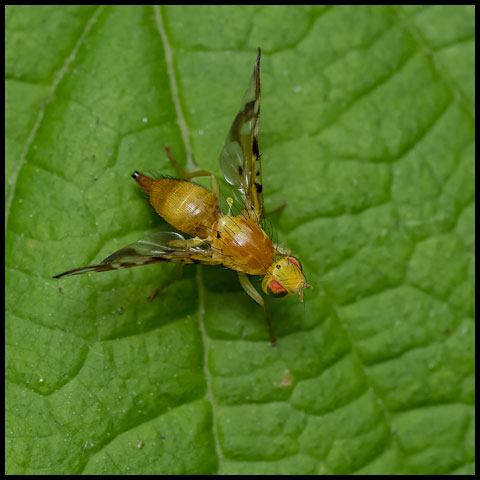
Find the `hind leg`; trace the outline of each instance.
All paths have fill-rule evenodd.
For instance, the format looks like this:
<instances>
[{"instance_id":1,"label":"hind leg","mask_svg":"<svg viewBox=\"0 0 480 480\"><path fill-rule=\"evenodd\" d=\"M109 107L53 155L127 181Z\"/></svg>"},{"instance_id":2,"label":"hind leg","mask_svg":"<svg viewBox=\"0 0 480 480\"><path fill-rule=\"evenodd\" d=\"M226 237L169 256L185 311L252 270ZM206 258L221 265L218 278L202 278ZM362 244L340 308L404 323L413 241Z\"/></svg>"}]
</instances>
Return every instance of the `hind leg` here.
<instances>
[{"instance_id":1,"label":"hind leg","mask_svg":"<svg viewBox=\"0 0 480 480\"><path fill-rule=\"evenodd\" d=\"M178 161L174 157L169 146L165 146L165 150L170 161L177 174L185 180L189 181L195 177L206 176L210 176L211 188L212 192L217 198L220 206L219 186L215 176L211 173L205 170L199 170L192 172L187 172Z\"/></svg>"},{"instance_id":2,"label":"hind leg","mask_svg":"<svg viewBox=\"0 0 480 480\"><path fill-rule=\"evenodd\" d=\"M193 178L201 176L212 176L212 174L205 170L199 170L192 172L187 172L179 162L174 157L169 146L165 146L165 150L170 161L173 167L179 176L180 176L185 180L190 180Z\"/></svg>"}]
</instances>

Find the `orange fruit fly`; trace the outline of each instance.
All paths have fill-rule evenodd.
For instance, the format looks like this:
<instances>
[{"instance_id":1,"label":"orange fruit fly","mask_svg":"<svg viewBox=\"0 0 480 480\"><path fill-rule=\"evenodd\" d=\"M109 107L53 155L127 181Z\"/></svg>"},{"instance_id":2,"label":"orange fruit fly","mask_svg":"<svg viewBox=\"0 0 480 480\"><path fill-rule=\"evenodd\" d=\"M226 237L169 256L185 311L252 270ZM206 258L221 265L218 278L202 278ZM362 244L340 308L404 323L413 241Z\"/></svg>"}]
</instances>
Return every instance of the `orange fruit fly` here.
<instances>
[{"instance_id":1,"label":"orange fruit fly","mask_svg":"<svg viewBox=\"0 0 480 480\"><path fill-rule=\"evenodd\" d=\"M263 276L262 287L264 292L275 297L297 294L302 302L304 290L312 287L306 281L299 259L289 255L288 250L274 244L261 225L265 215L263 205L263 191L260 156L257 140L260 110L260 48L257 57L251 81L242 101L242 107L235 117L220 156L220 166L225 179L239 194L242 209L238 215L232 215L233 198L226 198L229 208L226 214L222 211L218 184L215 176L206 171L186 172L173 157L168 146L166 150L173 166L182 178L152 178L135 171L132 176L138 184L146 193L155 211L177 230L189 236L187 237L177 232L157 232L119 250L97 264L66 271L53 278L92 272L100 272L164 262L195 263L224 266L237 272L242 286L246 292L255 302L264 308L264 300L246 275ZM189 180L195 177L210 175L211 191ZM271 342L275 343L273 331L269 322Z\"/></svg>"}]
</instances>

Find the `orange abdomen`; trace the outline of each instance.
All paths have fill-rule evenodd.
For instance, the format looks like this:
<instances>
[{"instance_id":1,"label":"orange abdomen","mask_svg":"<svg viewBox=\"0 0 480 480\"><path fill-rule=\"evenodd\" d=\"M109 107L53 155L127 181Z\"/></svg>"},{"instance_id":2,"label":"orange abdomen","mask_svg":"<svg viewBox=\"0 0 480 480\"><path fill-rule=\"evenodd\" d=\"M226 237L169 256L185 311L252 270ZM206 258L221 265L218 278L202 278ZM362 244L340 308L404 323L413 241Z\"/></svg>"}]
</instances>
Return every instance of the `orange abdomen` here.
<instances>
[{"instance_id":1,"label":"orange abdomen","mask_svg":"<svg viewBox=\"0 0 480 480\"><path fill-rule=\"evenodd\" d=\"M144 191L148 194L151 204L159 215L175 228L194 237L205 239L211 235L213 224L222 216L216 196L203 187L187 181L167 178L153 179L136 171L132 176Z\"/></svg>"}]
</instances>

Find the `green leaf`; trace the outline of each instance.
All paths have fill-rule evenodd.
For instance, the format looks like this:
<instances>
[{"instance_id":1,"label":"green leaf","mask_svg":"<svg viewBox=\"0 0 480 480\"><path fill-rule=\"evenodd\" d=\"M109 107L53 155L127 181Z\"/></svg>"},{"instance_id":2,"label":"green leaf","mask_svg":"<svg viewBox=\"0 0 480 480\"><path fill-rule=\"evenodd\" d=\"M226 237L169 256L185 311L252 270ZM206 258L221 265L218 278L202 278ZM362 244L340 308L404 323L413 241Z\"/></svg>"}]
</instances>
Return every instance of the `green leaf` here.
<instances>
[{"instance_id":1,"label":"green leaf","mask_svg":"<svg viewBox=\"0 0 480 480\"><path fill-rule=\"evenodd\" d=\"M474 6L265 6L6 6L6 471L10 474L415 474L474 473ZM295 298L269 299L268 304L279 343L271 348L261 311L243 292L233 272L213 267L187 267L183 279L170 285L153 302L146 299L152 290L176 274L171 264L53 280L53 274L95 262L152 231L166 228L129 176L135 170L174 175L162 147L168 143L179 160L219 174L218 156L249 79L258 47L262 48L262 113L260 135L267 212L286 199L288 207L270 219L281 241L301 258L309 284L304 306Z\"/></svg>"}]
</instances>

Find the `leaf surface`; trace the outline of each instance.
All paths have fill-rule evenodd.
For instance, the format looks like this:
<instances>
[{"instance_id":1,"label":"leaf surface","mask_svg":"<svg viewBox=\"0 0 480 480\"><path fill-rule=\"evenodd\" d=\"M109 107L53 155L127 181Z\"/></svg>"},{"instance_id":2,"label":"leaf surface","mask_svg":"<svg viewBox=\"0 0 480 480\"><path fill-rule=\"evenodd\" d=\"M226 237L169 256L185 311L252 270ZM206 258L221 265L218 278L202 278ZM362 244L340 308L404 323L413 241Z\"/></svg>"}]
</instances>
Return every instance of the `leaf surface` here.
<instances>
[{"instance_id":1,"label":"leaf surface","mask_svg":"<svg viewBox=\"0 0 480 480\"><path fill-rule=\"evenodd\" d=\"M474 474L474 6L335 6L331 7L269 6L55 6L7 6L6 11L6 469L8 474ZM266 211L287 200L287 209L270 218L278 239L300 257L310 284L304 307L294 297L267 301L280 344L272 349L261 312L243 292L234 273L217 268L187 267L183 279L170 285L152 303L145 297L176 274L174 265L162 265L54 280L50 277L70 268L90 264L155 230L167 229L129 177L134 170L175 175L162 148L168 143L181 163L219 173L218 156L249 79L258 45L262 48L262 110L260 133Z\"/></svg>"}]
</instances>

